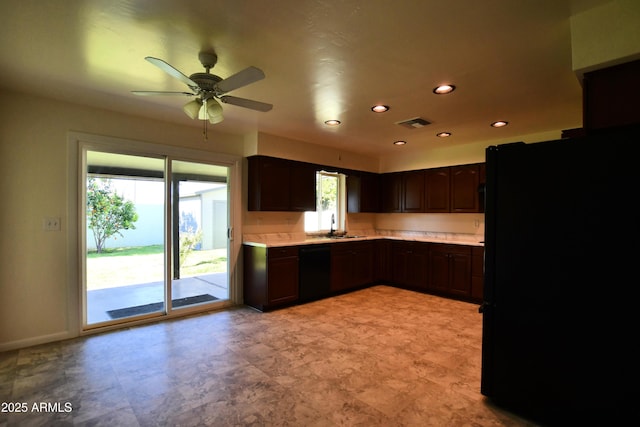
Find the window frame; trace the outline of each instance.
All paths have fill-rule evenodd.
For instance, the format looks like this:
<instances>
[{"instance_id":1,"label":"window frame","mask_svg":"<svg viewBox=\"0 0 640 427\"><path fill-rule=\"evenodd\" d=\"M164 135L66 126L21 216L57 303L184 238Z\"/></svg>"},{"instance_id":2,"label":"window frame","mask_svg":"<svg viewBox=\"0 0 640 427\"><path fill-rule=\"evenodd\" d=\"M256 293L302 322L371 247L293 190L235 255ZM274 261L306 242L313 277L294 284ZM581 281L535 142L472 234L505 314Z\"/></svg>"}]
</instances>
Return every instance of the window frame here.
<instances>
[{"instance_id":1,"label":"window frame","mask_svg":"<svg viewBox=\"0 0 640 427\"><path fill-rule=\"evenodd\" d=\"M339 233L344 233L346 229L346 174L339 172L333 172L324 170L316 171L316 210L313 212L305 212L305 232L310 233L329 233L331 228L322 228L321 199L321 176L334 177L337 179L336 211L335 226L334 232ZM310 227L310 222L314 222L313 228ZM314 219L310 219L313 215Z\"/></svg>"}]
</instances>

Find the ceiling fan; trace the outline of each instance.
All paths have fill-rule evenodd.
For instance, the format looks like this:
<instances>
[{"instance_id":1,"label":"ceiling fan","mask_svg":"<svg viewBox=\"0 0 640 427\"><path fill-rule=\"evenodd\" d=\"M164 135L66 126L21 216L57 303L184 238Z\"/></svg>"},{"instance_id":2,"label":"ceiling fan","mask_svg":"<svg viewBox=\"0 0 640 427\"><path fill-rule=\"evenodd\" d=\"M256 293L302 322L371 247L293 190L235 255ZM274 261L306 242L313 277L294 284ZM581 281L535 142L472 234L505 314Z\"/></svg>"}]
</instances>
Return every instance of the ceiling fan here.
<instances>
[{"instance_id":1,"label":"ceiling fan","mask_svg":"<svg viewBox=\"0 0 640 427\"><path fill-rule=\"evenodd\" d=\"M214 67L217 62L217 55L212 52L199 52L199 59L206 71L192 74L188 77L166 62L160 59L152 57L146 57L145 59L171 76L186 84L192 92L152 91L131 91L136 95L148 96L163 95L174 95L193 96L197 98L184 105L183 110L192 119L207 120L213 124L223 121L222 108L218 100L223 103L230 104L254 110L264 112L271 110L273 106L267 103L231 96L225 94L231 91L263 79L266 75L258 68L251 66L225 79L210 73L210 69Z\"/></svg>"}]
</instances>

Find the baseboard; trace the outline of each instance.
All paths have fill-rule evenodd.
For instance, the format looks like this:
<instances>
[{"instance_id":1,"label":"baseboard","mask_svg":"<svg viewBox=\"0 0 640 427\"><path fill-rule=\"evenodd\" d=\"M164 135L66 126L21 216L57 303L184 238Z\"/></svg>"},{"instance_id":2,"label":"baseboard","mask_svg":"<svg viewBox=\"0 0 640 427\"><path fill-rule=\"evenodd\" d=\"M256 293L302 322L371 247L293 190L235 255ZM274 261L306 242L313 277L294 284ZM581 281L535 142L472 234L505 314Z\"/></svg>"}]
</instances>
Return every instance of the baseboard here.
<instances>
[{"instance_id":1,"label":"baseboard","mask_svg":"<svg viewBox=\"0 0 640 427\"><path fill-rule=\"evenodd\" d=\"M74 338L79 335L70 331L64 331L57 333L13 341L0 343L0 352L16 350L33 346L43 344Z\"/></svg>"}]
</instances>

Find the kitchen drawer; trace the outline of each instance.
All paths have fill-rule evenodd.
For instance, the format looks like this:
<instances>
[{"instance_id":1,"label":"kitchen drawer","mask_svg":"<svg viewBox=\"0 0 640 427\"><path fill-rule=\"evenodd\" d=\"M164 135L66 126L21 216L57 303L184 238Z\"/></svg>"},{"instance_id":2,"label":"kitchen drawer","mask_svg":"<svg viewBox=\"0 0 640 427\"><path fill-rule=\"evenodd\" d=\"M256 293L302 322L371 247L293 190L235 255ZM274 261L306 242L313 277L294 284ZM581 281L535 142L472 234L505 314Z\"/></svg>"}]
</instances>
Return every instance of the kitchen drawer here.
<instances>
[{"instance_id":1,"label":"kitchen drawer","mask_svg":"<svg viewBox=\"0 0 640 427\"><path fill-rule=\"evenodd\" d=\"M268 257L271 259L290 257L298 257L298 246L288 246L286 247L274 247L268 249Z\"/></svg>"},{"instance_id":2,"label":"kitchen drawer","mask_svg":"<svg viewBox=\"0 0 640 427\"><path fill-rule=\"evenodd\" d=\"M454 254L471 255L471 246L455 244L435 243L431 243L431 249L449 253Z\"/></svg>"}]
</instances>

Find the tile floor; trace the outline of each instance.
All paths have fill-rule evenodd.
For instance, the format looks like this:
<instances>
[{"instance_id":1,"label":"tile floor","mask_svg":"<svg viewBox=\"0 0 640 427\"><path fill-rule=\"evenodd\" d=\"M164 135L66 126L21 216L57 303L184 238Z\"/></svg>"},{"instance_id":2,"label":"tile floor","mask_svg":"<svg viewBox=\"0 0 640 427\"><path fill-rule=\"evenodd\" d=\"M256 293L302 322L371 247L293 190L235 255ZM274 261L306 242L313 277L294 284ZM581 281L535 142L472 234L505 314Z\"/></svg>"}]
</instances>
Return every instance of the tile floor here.
<instances>
[{"instance_id":1,"label":"tile floor","mask_svg":"<svg viewBox=\"0 0 640 427\"><path fill-rule=\"evenodd\" d=\"M352 293L264 314L243 307L48 344L0 354L0 401L5 411L25 402L27 413L0 412L0 426L104 425L111 426L482 426L531 426L535 424L490 404L480 393L481 316L476 305L385 286L377 286Z\"/></svg>"}]
</instances>

